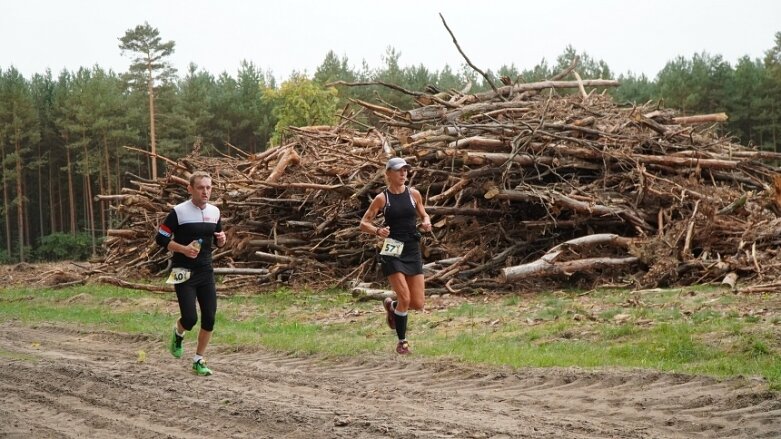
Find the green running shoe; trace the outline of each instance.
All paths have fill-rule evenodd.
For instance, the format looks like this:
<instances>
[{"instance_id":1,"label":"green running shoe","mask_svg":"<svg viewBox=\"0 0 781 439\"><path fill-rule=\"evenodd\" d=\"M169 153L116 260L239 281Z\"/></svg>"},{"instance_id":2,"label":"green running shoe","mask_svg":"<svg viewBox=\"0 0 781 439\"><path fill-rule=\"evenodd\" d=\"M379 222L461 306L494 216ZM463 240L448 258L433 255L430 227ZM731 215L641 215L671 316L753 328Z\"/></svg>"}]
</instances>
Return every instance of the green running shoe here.
<instances>
[{"instance_id":1,"label":"green running shoe","mask_svg":"<svg viewBox=\"0 0 781 439\"><path fill-rule=\"evenodd\" d=\"M176 334L176 330L173 331L172 337L169 346L169 350L172 355L176 358L181 358L183 353L183 348L182 344L183 340L183 337L181 337Z\"/></svg>"},{"instance_id":2,"label":"green running shoe","mask_svg":"<svg viewBox=\"0 0 781 439\"><path fill-rule=\"evenodd\" d=\"M203 359L193 362L193 371L198 375L203 376L207 376L212 375L212 371L207 367Z\"/></svg>"}]
</instances>

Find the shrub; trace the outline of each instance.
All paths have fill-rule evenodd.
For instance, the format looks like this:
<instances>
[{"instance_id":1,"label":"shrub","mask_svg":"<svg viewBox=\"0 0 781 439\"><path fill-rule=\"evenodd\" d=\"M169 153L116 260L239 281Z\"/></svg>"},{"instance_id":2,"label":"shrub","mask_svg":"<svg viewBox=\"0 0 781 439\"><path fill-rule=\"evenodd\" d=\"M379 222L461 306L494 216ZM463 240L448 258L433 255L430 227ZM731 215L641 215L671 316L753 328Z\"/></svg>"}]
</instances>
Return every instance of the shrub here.
<instances>
[{"instance_id":1,"label":"shrub","mask_svg":"<svg viewBox=\"0 0 781 439\"><path fill-rule=\"evenodd\" d=\"M92 252L91 245L91 239L88 234L82 233L74 235L67 233L54 233L40 238L38 247L35 248L33 256L36 260L43 261L74 260L86 260L90 257Z\"/></svg>"},{"instance_id":2,"label":"shrub","mask_svg":"<svg viewBox=\"0 0 781 439\"><path fill-rule=\"evenodd\" d=\"M0 265L10 264L14 262L14 260L13 256L8 253L8 252L4 250L0 250Z\"/></svg>"}]
</instances>

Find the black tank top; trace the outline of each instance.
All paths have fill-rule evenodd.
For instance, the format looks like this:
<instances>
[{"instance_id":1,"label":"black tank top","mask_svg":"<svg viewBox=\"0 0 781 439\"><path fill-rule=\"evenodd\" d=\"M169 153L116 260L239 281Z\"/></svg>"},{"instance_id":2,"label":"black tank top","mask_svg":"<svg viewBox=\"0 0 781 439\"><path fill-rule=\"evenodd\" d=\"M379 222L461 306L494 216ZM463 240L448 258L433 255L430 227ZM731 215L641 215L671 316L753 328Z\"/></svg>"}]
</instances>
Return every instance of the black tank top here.
<instances>
[{"instance_id":1,"label":"black tank top","mask_svg":"<svg viewBox=\"0 0 781 439\"><path fill-rule=\"evenodd\" d=\"M400 241L410 241L415 240L416 231L416 219L417 215L415 203L409 188L405 186L405 191L400 194L393 194L386 188L384 192L385 198L384 217L385 225L390 228L390 237Z\"/></svg>"}]
</instances>

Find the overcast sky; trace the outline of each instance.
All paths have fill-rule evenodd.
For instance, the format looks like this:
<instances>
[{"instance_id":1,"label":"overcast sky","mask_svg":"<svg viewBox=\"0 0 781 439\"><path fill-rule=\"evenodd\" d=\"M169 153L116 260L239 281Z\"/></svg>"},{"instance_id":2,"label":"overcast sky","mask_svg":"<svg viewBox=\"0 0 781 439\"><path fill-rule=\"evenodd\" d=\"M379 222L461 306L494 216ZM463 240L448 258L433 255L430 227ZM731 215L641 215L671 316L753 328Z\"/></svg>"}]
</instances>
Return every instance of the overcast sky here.
<instances>
[{"instance_id":1,"label":"overcast sky","mask_svg":"<svg viewBox=\"0 0 781 439\"><path fill-rule=\"evenodd\" d=\"M721 55L733 65L741 57L761 58L774 44L774 34L781 31L781 0L661 0L523 1L401 0L381 2L366 0L297 1L183 0L0 0L0 69L15 67L28 78L49 68L54 73L97 65L118 72L126 71L131 58L121 55L118 40L127 30L145 22L158 29L163 40L177 43L170 61L182 75L191 62L216 75L226 72L234 77L244 59L265 70L270 70L279 81L287 78L293 70L313 74L329 50L347 58L350 65L358 70L364 60L373 68L382 66L382 56L389 45L401 53L401 66L422 64L434 71L448 65L457 70L464 62L438 16L441 11L468 57L483 70L513 64L521 70L533 67L545 57L552 65L567 45L605 61L615 73L644 73L652 79L667 62L680 55L689 58L700 51Z\"/></svg>"}]
</instances>

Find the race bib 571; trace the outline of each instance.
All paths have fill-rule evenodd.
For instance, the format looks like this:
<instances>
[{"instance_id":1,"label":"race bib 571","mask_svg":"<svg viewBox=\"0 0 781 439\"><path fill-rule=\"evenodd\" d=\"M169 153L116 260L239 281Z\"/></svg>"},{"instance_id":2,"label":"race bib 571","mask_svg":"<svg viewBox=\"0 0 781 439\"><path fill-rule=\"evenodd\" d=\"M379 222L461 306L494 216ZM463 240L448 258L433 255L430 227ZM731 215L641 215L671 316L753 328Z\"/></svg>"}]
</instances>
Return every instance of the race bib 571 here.
<instances>
[{"instance_id":1,"label":"race bib 571","mask_svg":"<svg viewBox=\"0 0 781 439\"><path fill-rule=\"evenodd\" d=\"M380 253L382 255L395 257L399 257L401 254L404 246L403 242L390 238L386 238L383 243Z\"/></svg>"}]
</instances>

